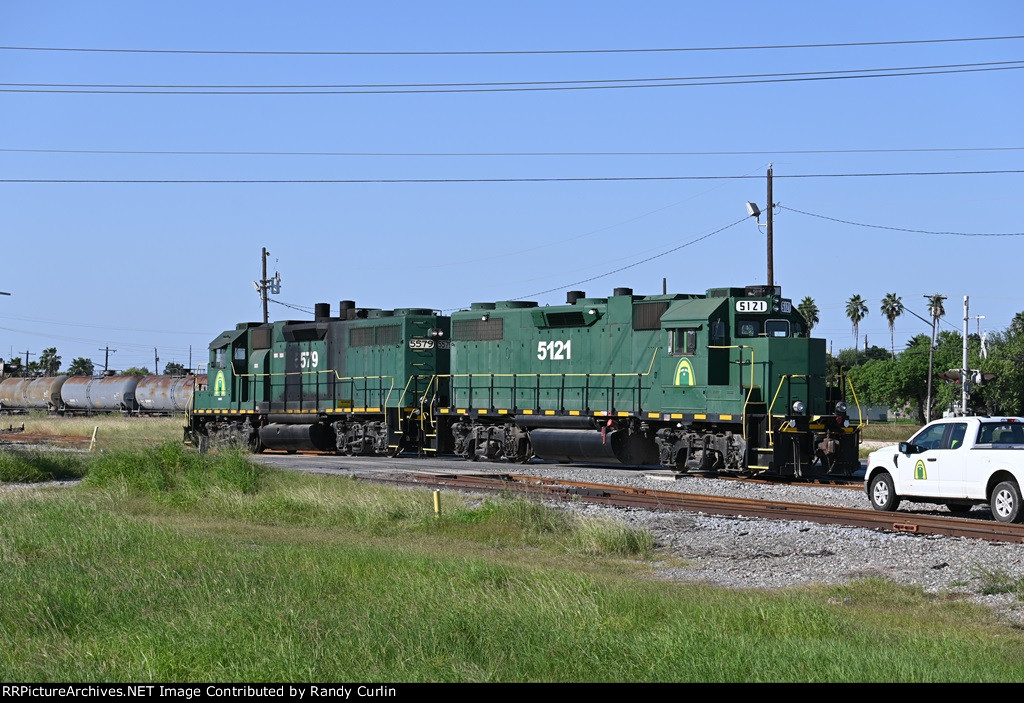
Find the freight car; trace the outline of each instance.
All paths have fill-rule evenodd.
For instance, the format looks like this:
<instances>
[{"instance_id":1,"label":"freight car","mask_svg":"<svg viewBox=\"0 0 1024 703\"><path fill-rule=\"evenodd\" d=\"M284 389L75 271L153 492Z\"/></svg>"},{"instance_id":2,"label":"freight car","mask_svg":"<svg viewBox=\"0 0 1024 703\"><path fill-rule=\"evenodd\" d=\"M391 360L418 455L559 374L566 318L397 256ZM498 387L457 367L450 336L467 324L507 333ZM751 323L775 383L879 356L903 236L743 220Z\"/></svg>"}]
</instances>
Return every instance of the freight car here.
<instances>
[{"instance_id":1,"label":"freight car","mask_svg":"<svg viewBox=\"0 0 1024 703\"><path fill-rule=\"evenodd\" d=\"M204 450L211 444L246 447L257 452L265 448L288 450L309 449L336 451L347 454L394 455L404 451L436 452L445 448L445 440L435 430L433 409L424 405L428 390L434 389L436 402L447 402L445 395L436 393L435 377L449 374L449 319L427 308L405 308L387 310L356 307L354 301L341 301L338 317L331 317L329 304L317 303L314 321L280 321L267 324L242 323L218 336L210 346L207 389L196 393L186 428L186 441Z\"/></svg>"},{"instance_id":2,"label":"freight car","mask_svg":"<svg viewBox=\"0 0 1024 703\"><path fill-rule=\"evenodd\" d=\"M97 377L81 376L67 376L24 378L8 378L0 382L0 411L7 413L18 413L36 409L58 414L88 414L110 412L119 412L125 414L171 414L183 411L190 400L195 386L204 387L205 375L172 376L168 375L130 376L114 376Z\"/></svg>"},{"instance_id":3,"label":"freight car","mask_svg":"<svg viewBox=\"0 0 1024 703\"><path fill-rule=\"evenodd\" d=\"M210 347L210 388L195 395L185 439L205 450L211 443L286 450L315 449L353 454L456 453L466 458L663 465L678 471L752 473L797 477L818 473L851 473L858 468L859 424L850 423L843 379L827 379L824 340L809 338L805 323L778 287L714 288L703 294L639 296L620 288L610 298L589 298L579 291L570 292L565 305L540 307L531 301L478 302L448 318L426 309L379 310L358 308L343 300L337 317L331 317L328 304L317 304L315 320L241 324L218 337Z\"/></svg>"}]
</instances>

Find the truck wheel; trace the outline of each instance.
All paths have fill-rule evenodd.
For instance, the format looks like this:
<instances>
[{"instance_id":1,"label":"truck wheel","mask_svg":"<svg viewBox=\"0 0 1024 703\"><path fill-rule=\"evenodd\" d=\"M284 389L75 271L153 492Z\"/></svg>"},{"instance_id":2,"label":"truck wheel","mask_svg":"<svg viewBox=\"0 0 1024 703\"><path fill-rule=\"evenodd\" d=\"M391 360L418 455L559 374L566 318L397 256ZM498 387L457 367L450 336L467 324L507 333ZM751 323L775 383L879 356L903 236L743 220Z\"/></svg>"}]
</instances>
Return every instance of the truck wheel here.
<instances>
[{"instance_id":1,"label":"truck wheel","mask_svg":"<svg viewBox=\"0 0 1024 703\"><path fill-rule=\"evenodd\" d=\"M896 494L891 476L886 472L881 472L872 477L869 487L869 495L872 506L875 510L884 511L895 511L902 500Z\"/></svg>"},{"instance_id":2,"label":"truck wheel","mask_svg":"<svg viewBox=\"0 0 1024 703\"><path fill-rule=\"evenodd\" d=\"M1020 489L1015 481L1005 481L998 484L992 492L990 499L991 512L994 518L998 521L1006 523L1015 523L1020 522L1023 516L1021 507L1022 501Z\"/></svg>"}]
</instances>

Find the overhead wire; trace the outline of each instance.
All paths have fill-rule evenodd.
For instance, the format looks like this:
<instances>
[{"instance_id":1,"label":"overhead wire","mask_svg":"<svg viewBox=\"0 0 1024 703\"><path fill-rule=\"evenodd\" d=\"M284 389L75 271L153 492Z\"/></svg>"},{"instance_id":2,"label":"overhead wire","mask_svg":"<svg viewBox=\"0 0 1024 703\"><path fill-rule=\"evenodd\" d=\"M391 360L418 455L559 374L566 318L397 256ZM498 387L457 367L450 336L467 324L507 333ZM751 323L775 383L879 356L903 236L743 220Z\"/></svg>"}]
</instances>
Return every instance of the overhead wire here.
<instances>
[{"instance_id":1,"label":"overhead wire","mask_svg":"<svg viewBox=\"0 0 1024 703\"><path fill-rule=\"evenodd\" d=\"M148 54L296 56L446 56L588 54L653 53L772 50L935 44L1015 40L1024 39L1024 35L1004 35L998 36L942 38L820 43L715 46L572 49L484 50L413 50L391 51L325 51L197 49L158 49L36 46L0 46L1 51Z\"/></svg>"},{"instance_id":2,"label":"overhead wire","mask_svg":"<svg viewBox=\"0 0 1024 703\"><path fill-rule=\"evenodd\" d=\"M675 252L692 245L700 242L740 224L750 217L745 216L735 221L718 228L708 233L662 252L600 274L523 296L519 299L531 298L566 289L612 275L649 262Z\"/></svg>"},{"instance_id":3,"label":"overhead wire","mask_svg":"<svg viewBox=\"0 0 1024 703\"><path fill-rule=\"evenodd\" d=\"M301 89L276 90L270 89L245 90L139 89L129 88L119 89L97 88L0 88L0 93L79 94L170 95L308 95L407 94L480 93L644 89L656 88L762 84L900 77L1019 70L1024 68L1018 60L1011 65L933 70L908 70L874 69L893 72L832 75L812 75L806 72L799 77L779 78L755 78L735 80L705 80L635 84L565 85L535 85L511 87L418 88L317 89L313 90Z\"/></svg>"},{"instance_id":4,"label":"overhead wire","mask_svg":"<svg viewBox=\"0 0 1024 703\"><path fill-rule=\"evenodd\" d=\"M115 179L31 178L0 178L0 183L126 184L130 183L139 184L384 184L407 183L532 183L555 182L634 182L761 179L764 175L741 175L640 176L568 177L442 178L364 178L334 179L327 178L271 179ZM821 173L797 174L774 174L775 179L887 177L944 176L1022 174L1024 169L1000 169L992 170L873 172Z\"/></svg>"},{"instance_id":5,"label":"overhead wire","mask_svg":"<svg viewBox=\"0 0 1024 703\"><path fill-rule=\"evenodd\" d=\"M495 157L600 156L668 156L781 155L904 153L916 153L1024 151L1024 146L1007 146L1003 147L936 147L920 148L834 149L725 151L588 151L562 152L547 151L525 152L360 152L338 151L212 151L190 150L131 150L75 149L0 148L0 153L100 154L107 155L191 155L298 156L383 157Z\"/></svg>"},{"instance_id":6,"label":"overhead wire","mask_svg":"<svg viewBox=\"0 0 1024 703\"><path fill-rule=\"evenodd\" d=\"M777 205L779 209L797 213L803 215L849 225L869 228L912 233L969 237L1017 237L1024 236L1024 232L986 233L972 233L952 231L938 231L908 228L856 222L805 211L785 206Z\"/></svg>"},{"instance_id":7,"label":"overhead wire","mask_svg":"<svg viewBox=\"0 0 1024 703\"><path fill-rule=\"evenodd\" d=\"M656 83L674 81L700 81L833 75L863 73L932 70L994 66L1020 66L1024 60L870 68L742 74L725 74L698 76L547 80L518 81L396 83L314 84L179 84L103 83L56 83L0 82L0 87L21 88L107 88L111 89L228 90L311 90L396 88L410 89L429 88L456 88L606 84Z\"/></svg>"}]
</instances>

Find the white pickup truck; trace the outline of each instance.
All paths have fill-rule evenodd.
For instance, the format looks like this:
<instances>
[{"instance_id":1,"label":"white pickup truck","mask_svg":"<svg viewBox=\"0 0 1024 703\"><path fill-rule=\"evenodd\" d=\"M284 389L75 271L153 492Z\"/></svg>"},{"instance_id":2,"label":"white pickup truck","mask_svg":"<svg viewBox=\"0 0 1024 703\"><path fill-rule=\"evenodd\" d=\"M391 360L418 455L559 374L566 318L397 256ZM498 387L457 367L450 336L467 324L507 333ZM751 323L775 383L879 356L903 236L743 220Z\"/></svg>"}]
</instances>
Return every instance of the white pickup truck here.
<instances>
[{"instance_id":1,"label":"white pickup truck","mask_svg":"<svg viewBox=\"0 0 1024 703\"><path fill-rule=\"evenodd\" d=\"M1024 417L953 417L935 421L925 426L908 441L876 450L869 455L864 487L875 510L895 511L903 499L921 502L945 504L951 512L961 514L970 510L973 505L988 503L995 519L1002 522L1021 522L1024 518L1021 488L1024 483Z\"/></svg>"}]
</instances>

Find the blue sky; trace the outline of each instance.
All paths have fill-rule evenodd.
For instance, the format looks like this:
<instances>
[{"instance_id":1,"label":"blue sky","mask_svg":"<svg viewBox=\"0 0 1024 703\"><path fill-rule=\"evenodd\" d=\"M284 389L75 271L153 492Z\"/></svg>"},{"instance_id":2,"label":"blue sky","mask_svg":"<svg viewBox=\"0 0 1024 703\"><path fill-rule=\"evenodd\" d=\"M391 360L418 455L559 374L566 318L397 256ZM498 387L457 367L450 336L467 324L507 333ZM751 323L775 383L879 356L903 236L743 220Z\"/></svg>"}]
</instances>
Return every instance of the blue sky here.
<instances>
[{"instance_id":1,"label":"blue sky","mask_svg":"<svg viewBox=\"0 0 1024 703\"><path fill-rule=\"evenodd\" d=\"M910 153L779 153L798 150L1024 147L1024 71L1010 70L932 76L642 89L395 95L151 95L0 93L0 149L438 153L766 151L770 154L609 156L294 156L78 154L0 151L0 179L436 179L761 175L774 162L775 200L783 206L851 221L915 229L977 233L1023 232L1022 174L864 178L784 178L799 174L1022 169L1023 150ZM513 183L287 184L84 184L0 183L0 221L5 243L0 288L15 295L0 299L0 356L56 345L65 360L84 355L102 362L101 346L117 348L112 366L152 365L155 345L163 362L203 357L210 338L239 321L260 319L260 303L252 287L265 245L285 284L278 300L304 307L351 298L363 306L457 308L478 300L513 299L556 288L532 299L560 304L568 286L695 240L744 216L747 199L765 205L764 180ZM1024 35L1024 5L1018 2L703 3L679 2L358 3L10 2L0 4L0 46L297 51L443 51L690 47L853 42ZM124 54L0 50L0 71L5 83L224 85L377 84L617 79L840 70L1024 60L1024 40L760 51L474 56L288 56ZM924 294L946 293L949 322L956 327L965 293L986 329L1003 329L1024 303L1018 290L1024 237L980 238L915 234L842 225L782 209L775 218L775 279L788 297L813 296L822 310L818 331L839 349L854 344L844 301L856 292L867 299L871 314L860 326L872 344L888 346L888 329L877 302L890 291L925 315ZM625 285L641 293L659 292L663 275L674 293L765 281L764 235L751 220L650 262L576 286L598 296ZM897 323L897 346L927 326L907 315ZM305 314L272 304L272 317L301 317Z\"/></svg>"}]
</instances>

